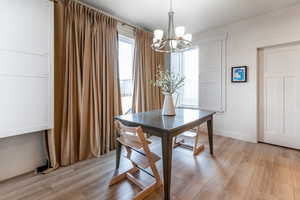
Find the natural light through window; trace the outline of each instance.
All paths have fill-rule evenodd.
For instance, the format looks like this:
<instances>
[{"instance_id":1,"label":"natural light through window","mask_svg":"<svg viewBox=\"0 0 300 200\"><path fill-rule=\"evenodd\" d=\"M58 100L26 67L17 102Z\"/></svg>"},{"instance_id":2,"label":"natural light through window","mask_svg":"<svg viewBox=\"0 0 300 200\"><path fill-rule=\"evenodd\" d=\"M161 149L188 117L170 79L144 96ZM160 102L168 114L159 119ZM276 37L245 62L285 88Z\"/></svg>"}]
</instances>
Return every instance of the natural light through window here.
<instances>
[{"instance_id":1,"label":"natural light through window","mask_svg":"<svg viewBox=\"0 0 300 200\"><path fill-rule=\"evenodd\" d=\"M198 99L199 91L199 71L198 56L199 58L198 48L193 48L182 53L172 54L171 63L172 67L171 71L172 70L177 73L181 73L185 78L185 83L183 88L179 91L179 95L177 101L177 106L194 107L199 107L199 97Z\"/></svg>"},{"instance_id":2,"label":"natural light through window","mask_svg":"<svg viewBox=\"0 0 300 200\"><path fill-rule=\"evenodd\" d=\"M122 106L123 114L130 112L132 107L133 84L133 70L134 48L134 40L130 38L123 36L119 36L119 71L120 85L122 101Z\"/></svg>"}]
</instances>

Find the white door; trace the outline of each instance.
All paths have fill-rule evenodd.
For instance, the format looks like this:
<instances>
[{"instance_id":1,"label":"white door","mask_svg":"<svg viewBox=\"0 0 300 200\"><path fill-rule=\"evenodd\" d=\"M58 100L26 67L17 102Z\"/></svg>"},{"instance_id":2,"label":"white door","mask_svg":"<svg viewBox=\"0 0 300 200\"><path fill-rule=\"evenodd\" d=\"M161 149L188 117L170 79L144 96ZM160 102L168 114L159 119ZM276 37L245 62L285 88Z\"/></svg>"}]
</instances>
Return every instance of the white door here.
<instances>
[{"instance_id":1,"label":"white door","mask_svg":"<svg viewBox=\"0 0 300 200\"><path fill-rule=\"evenodd\" d=\"M260 128L259 126L260 133L259 137L260 141L277 145L300 149L300 44L292 44L294 45L289 45L267 48L259 51L260 83L259 82L260 90L260 104L259 108L260 118Z\"/></svg>"}]
</instances>

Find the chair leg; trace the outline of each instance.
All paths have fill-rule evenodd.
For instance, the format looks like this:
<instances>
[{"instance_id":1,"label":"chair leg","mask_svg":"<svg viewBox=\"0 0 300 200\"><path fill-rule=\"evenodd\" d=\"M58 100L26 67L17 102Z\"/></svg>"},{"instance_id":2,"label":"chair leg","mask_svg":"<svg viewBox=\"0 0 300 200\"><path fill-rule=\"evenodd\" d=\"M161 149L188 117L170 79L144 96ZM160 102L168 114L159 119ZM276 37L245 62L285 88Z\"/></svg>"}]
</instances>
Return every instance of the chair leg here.
<instances>
[{"instance_id":1,"label":"chair leg","mask_svg":"<svg viewBox=\"0 0 300 200\"><path fill-rule=\"evenodd\" d=\"M139 172L139 169L135 167L132 168L120 174L116 175L114 175L114 176L111 180L109 184L109 186L111 186L122 181L127 178L127 173L133 174L137 172L138 170Z\"/></svg>"},{"instance_id":2,"label":"chair leg","mask_svg":"<svg viewBox=\"0 0 300 200\"><path fill-rule=\"evenodd\" d=\"M197 130L197 134L195 138L195 142L193 150L193 155L195 156L197 155L204 150L204 145L199 145L200 133L200 127L197 127L196 132Z\"/></svg>"},{"instance_id":3,"label":"chair leg","mask_svg":"<svg viewBox=\"0 0 300 200\"><path fill-rule=\"evenodd\" d=\"M142 190L146 189L145 188L144 184L142 183L131 174L129 173L127 173L126 176L126 178L137 186Z\"/></svg>"},{"instance_id":4,"label":"chair leg","mask_svg":"<svg viewBox=\"0 0 300 200\"><path fill-rule=\"evenodd\" d=\"M161 184L157 183L155 183L151 184L151 185L147 187L136 195L133 199L134 200L141 200L148 196L149 195L157 189L163 184L159 183Z\"/></svg>"},{"instance_id":5,"label":"chair leg","mask_svg":"<svg viewBox=\"0 0 300 200\"><path fill-rule=\"evenodd\" d=\"M202 145L198 146L195 150L194 148L193 155L196 156L200 153L205 149L204 145Z\"/></svg>"},{"instance_id":6,"label":"chair leg","mask_svg":"<svg viewBox=\"0 0 300 200\"><path fill-rule=\"evenodd\" d=\"M172 143L173 141L173 145L172 145L174 149L176 146L177 140L177 136L176 136L174 137Z\"/></svg>"}]
</instances>

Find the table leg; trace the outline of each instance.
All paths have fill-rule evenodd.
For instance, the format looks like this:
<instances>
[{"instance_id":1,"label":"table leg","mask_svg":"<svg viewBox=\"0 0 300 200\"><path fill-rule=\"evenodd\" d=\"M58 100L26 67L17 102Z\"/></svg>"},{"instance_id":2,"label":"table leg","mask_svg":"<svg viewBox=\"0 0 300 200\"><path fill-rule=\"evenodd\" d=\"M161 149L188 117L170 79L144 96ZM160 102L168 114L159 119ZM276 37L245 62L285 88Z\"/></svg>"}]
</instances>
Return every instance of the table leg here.
<instances>
[{"instance_id":1,"label":"table leg","mask_svg":"<svg viewBox=\"0 0 300 200\"><path fill-rule=\"evenodd\" d=\"M213 119L207 121L208 133L209 140L210 154L213 155Z\"/></svg>"},{"instance_id":2,"label":"table leg","mask_svg":"<svg viewBox=\"0 0 300 200\"><path fill-rule=\"evenodd\" d=\"M118 141L116 139L116 169L119 169L120 164L120 160L121 154L122 144Z\"/></svg>"},{"instance_id":3,"label":"table leg","mask_svg":"<svg viewBox=\"0 0 300 200\"><path fill-rule=\"evenodd\" d=\"M164 185L164 200L170 200L170 193L171 179L171 175L172 157L172 137L167 136L163 136L165 137L162 137L162 151L163 167Z\"/></svg>"}]
</instances>

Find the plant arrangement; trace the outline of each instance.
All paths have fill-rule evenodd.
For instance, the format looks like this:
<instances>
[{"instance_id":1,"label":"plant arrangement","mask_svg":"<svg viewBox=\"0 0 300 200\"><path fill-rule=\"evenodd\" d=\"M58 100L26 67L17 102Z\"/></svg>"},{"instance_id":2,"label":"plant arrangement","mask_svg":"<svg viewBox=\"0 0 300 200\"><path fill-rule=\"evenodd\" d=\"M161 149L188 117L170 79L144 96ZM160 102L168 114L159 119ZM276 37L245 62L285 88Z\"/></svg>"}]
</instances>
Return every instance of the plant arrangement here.
<instances>
[{"instance_id":1,"label":"plant arrangement","mask_svg":"<svg viewBox=\"0 0 300 200\"><path fill-rule=\"evenodd\" d=\"M171 72L170 70L162 70L160 66L159 65L156 75L156 79L155 81L153 80L150 81L152 85L158 87L162 90L164 94L174 94L177 90L183 86L184 86L184 82L185 78L183 77L178 73Z\"/></svg>"},{"instance_id":2,"label":"plant arrangement","mask_svg":"<svg viewBox=\"0 0 300 200\"><path fill-rule=\"evenodd\" d=\"M185 78L180 75L181 74L174 73L169 70L162 70L159 65L156 75L156 79L155 81L153 80L151 81L152 85L161 88L162 91L165 96L162 111L162 115L168 116L172 116L176 115L176 111L175 109L172 95L180 88L184 86L184 82Z\"/></svg>"}]
</instances>

